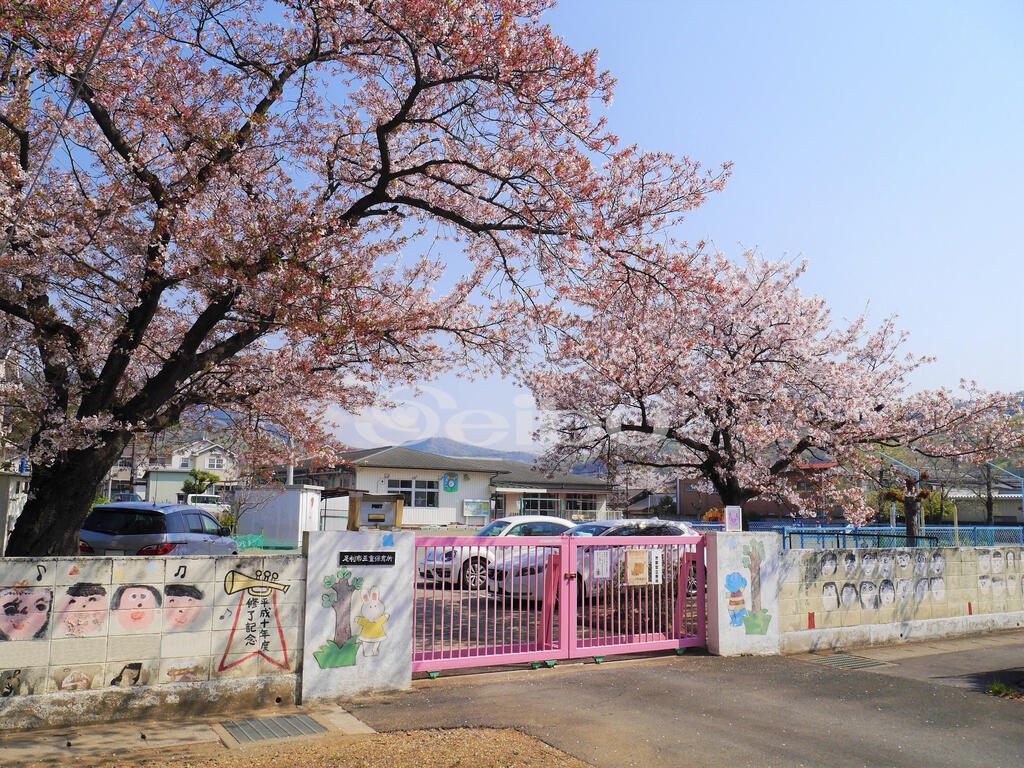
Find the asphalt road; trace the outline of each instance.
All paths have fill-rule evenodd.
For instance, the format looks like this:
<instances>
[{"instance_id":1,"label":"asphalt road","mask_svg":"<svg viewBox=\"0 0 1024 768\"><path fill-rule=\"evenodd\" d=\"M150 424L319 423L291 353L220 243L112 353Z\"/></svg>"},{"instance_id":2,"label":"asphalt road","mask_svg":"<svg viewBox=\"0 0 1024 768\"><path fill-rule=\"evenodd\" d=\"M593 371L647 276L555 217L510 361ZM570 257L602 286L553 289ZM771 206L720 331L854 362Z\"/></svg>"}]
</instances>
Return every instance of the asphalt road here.
<instances>
[{"instance_id":1,"label":"asphalt road","mask_svg":"<svg viewBox=\"0 0 1024 768\"><path fill-rule=\"evenodd\" d=\"M665 657L596 664L560 665L553 669L504 671L417 681L413 691L347 702L346 709L378 731L465 726L514 726L599 768L631 766L871 766L1019 768L1024 765L1024 701L998 699L983 692L992 678L1010 681L1024 677L1024 632L985 638L853 652L885 663L865 670L826 667L814 656L721 658L706 656Z\"/></svg>"}]
</instances>

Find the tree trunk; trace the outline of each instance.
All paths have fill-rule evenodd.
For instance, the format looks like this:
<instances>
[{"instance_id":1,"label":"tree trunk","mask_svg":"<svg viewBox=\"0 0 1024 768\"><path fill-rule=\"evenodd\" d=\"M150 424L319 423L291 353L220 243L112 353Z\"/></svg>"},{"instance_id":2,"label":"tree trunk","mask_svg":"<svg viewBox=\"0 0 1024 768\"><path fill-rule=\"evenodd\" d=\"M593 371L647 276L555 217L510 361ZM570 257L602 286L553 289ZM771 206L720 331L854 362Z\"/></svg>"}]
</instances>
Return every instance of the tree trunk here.
<instances>
[{"instance_id":1,"label":"tree trunk","mask_svg":"<svg viewBox=\"0 0 1024 768\"><path fill-rule=\"evenodd\" d=\"M760 553L757 542L753 542L749 549L749 559L750 561L749 570L751 577L750 589L751 601L751 609L754 614L761 612L761 585L760 572L762 563Z\"/></svg>"},{"instance_id":2,"label":"tree trunk","mask_svg":"<svg viewBox=\"0 0 1024 768\"><path fill-rule=\"evenodd\" d=\"M340 579L331 587L338 597L333 606L336 616L334 643L340 648L352 637L351 624L351 600L355 590L346 580Z\"/></svg>"},{"instance_id":3,"label":"tree trunk","mask_svg":"<svg viewBox=\"0 0 1024 768\"><path fill-rule=\"evenodd\" d=\"M992 471L990 467L986 464L984 468L985 476L985 488L986 494L985 498L986 520L986 526L994 526L994 499L993 494Z\"/></svg>"},{"instance_id":4,"label":"tree trunk","mask_svg":"<svg viewBox=\"0 0 1024 768\"><path fill-rule=\"evenodd\" d=\"M127 442L128 434L105 435L99 446L63 453L50 466L34 466L29 491L29 498L17 521L8 543L6 556L73 556L78 554L78 533L95 500L98 487L121 453Z\"/></svg>"},{"instance_id":5,"label":"tree trunk","mask_svg":"<svg viewBox=\"0 0 1024 768\"><path fill-rule=\"evenodd\" d=\"M912 494L909 490L905 495L903 504L904 508L906 536L906 546L916 546L917 540L919 533L917 514L917 510L919 502L916 499L916 493Z\"/></svg>"}]
</instances>

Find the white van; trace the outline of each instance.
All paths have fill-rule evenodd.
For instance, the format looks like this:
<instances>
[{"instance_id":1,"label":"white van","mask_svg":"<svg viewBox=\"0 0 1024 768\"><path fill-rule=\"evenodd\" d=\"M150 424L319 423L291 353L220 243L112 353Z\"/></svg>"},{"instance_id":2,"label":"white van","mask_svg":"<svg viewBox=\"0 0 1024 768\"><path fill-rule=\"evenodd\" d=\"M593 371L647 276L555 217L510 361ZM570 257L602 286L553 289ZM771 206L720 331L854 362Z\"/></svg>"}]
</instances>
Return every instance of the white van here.
<instances>
[{"instance_id":1,"label":"white van","mask_svg":"<svg viewBox=\"0 0 1024 768\"><path fill-rule=\"evenodd\" d=\"M218 516L230 509L229 505L221 499L218 495L212 494L189 494L184 501L187 505L196 507L204 511L209 512L216 516Z\"/></svg>"}]
</instances>

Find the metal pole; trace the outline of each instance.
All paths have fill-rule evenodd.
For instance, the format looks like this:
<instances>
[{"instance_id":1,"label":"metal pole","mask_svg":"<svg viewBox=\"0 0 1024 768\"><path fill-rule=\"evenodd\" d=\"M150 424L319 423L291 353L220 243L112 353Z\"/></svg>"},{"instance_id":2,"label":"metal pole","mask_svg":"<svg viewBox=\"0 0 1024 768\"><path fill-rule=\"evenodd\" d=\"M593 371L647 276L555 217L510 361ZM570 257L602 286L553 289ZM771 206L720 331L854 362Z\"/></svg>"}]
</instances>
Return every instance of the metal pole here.
<instances>
[{"instance_id":1,"label":"metal pole","mask_svg":"<svg viewBox=\"0 0 1024 768\"><path fill-rule=\"evenodd\" d=\"M990 466L1005 474L1015 478L1020 481L1021 491L1021 501L1022 517L1024 517L1024 477L1021 476L1007 470L991 462L985 462Z\"/></svg>"}]
</instances>

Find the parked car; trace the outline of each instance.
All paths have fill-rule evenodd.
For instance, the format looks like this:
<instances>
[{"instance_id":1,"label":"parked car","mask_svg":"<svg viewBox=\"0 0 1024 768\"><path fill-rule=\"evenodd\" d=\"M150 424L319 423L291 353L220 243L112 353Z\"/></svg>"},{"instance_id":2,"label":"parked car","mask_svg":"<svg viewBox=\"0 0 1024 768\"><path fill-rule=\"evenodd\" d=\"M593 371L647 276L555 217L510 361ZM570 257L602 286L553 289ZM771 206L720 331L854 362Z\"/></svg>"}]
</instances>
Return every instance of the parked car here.
<instances>
[{"instance_id":1,"label":"parked car","mask_svg":"<svg viewBox=\"0 0 1024 768\"><path fill-rule=\"evenodd\" d=\"M216 517L230 510L230 506L227 502L223 501L219 495L213 494L189 494L183 501L179 494L179 501L187 505L196 507L210 513Z\"/></svg>"},{"instance_id":2,"label":"parked car","mask_svg":"<svg viewBox=\"0 0 1024 768\"><path fill-rule=\"evenodd\" d=\"M140 494L128 492L121 492L113 494L110 502L142 502L143 500Z\"/></svg>"},{"instance_id":3,"label":"parked car","mask_svg":"<svg viewBox=\"0 0 1024 768\"><path fill-rule=\"evenodd\" d=\"M194 506L175 504L156 505L138 502L97 505L87 518L79 534L79 552L84 555L113 556L136 555L173 555L177 556L237 554L238 548L226 529L209 513Z\"/></svg>"},{"instance_id":4,"label":"parked car","mask_svg":"<svg viewBox=\"0 0 1024 768\"><path fill-rule=\"evenodd\" d=\"M488 594L496 598L513 597L528 600L540 599L543 595L544 572L550 553L542 551L522 554L488 570L487 585ZM566 531L566 535L577 537L665 536L700 536L700 532L683 522L654 519L621 519L583 523ZM591 577L591 558L584 556L584 548L577 548L577 581L579 596L584 597L589 593L594 581ZM609 566L614 570L618 566L619 550L613 549ZM688 591L696 589L695 573L691 572L688 582Z\"/></svg>"},{"instance_id":5,"label":"parked car","mask_svg":"<svg viewBox=\"0 0 1024 768\"><path fill-rule=\"evenodd\" d=\"M418 564L418 572L421 579L457 584L467 589L482 589L486 584L487 568L496 561L494 547L482 546L429 548ZM504 517L493 521L476 533L474 537L522 537L559 536L574 527L574 522L557 517L537 515L520 515Z\"/></svg>"}]
</instances>

